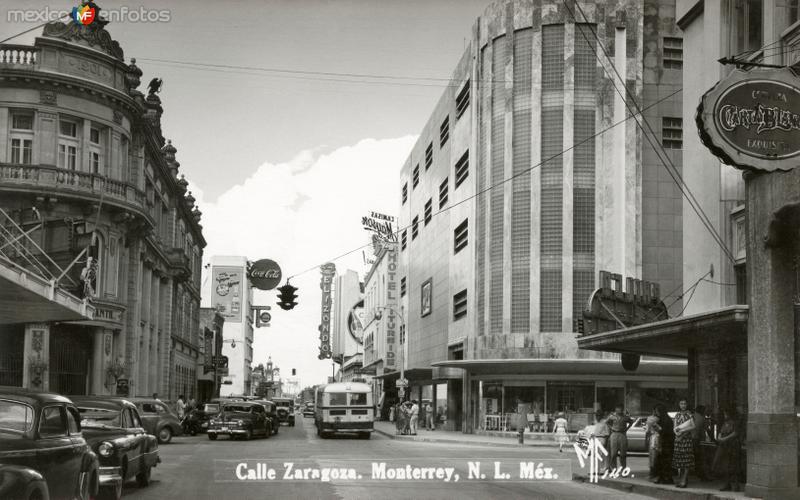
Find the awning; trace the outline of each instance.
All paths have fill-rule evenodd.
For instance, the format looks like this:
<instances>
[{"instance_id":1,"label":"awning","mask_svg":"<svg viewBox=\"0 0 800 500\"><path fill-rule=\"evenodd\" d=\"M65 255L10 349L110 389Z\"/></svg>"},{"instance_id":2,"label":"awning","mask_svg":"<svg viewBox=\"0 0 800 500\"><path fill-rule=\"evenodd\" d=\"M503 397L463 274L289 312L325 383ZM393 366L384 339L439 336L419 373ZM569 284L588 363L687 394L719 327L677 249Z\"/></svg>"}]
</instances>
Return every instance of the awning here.
<instances>
[{"instance_id":1,"label":"awning","mask_svg":"<svg viewBox=\"0 0 800 500\"><path fill-rule=\"evenodd\" d=\"M411 382L418 381L424 381L431 380L432 376L432 370L429 368L413 368L404 370L404 377ZM399 371L395 371L376 376L374 378L387 380L399 379L400 373Z\"/></svg>"},{"instance_id":2,"label":"awning","mask_svg":"<svg viewBox=\"0 0 800 500\"><path fill-rule=\"evenodd\" d=\"M96 308L59 288L52 282L5 262L0 262L0 323L5 324L34 323L42 323L56 321L87 320L93 319Z\"/></svg>"},{"instance_id":3,"label":"awning","mask_svg":"<svg viewBox=\"0 0 800 500\"><path fill-rule=\"evenodd\" d=\"M600 375L642 376L687 377L687 369L686 362L669 360L665 361L643 360L635 372L624 371L619 359L482 359L480 360L451 360L432 363L433 366L463 368L473 375L584 375L588 377Z\"/></svg>"},{"instance_id":4,"label":"awning","mask_svg":"<svg viewBox=\"0 0 800 500\"><path fill-rule=\"evenodd\" d=\"M580 349L682 358L687 358L689 348L708 347L713 348L723 343L747 340L747 324L749 309L747 305L736 305L715 310L638 326L579 337L577 341Z\"/></svg>"}]
</instances>

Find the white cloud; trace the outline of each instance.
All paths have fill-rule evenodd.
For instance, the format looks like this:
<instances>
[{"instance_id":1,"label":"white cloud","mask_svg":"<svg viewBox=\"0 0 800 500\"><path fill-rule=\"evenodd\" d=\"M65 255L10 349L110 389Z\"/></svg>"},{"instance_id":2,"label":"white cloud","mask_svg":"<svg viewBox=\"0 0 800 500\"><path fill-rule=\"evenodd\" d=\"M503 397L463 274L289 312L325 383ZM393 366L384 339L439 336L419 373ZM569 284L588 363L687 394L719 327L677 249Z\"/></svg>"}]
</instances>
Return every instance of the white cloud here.
<instances>
[{"instance_id":1,"label":"white cloud","mask_svg":"<svg viewBox=\"0 0 800 500\"><path fill-rule=\"evenodd\" d=\"M354 145L340 148L325 154L304 150L287 163L277 164L265 163L242 185L237 185L220 196L216 202L205 202L200 187L189 185L200 209L207 246L204 251L204 259L207 263L212 255L242 255L251 260L269 258L279 262L285 277L302 273L291 280L298 289L298 305L293 311L283 311L276 304L276 291L255 291L255 304L272 306L272 326L255 330L254 365L266 362L269 355L285 376L290 376L292 367L296 369L302 386L323 382L332 373L330 360L318 361L318 327L320 319L320 275L318 269L308 270L369 242L369 237L360 224L361 216L372 210L394 215L398 207L399 190L398 177L399 171L417 137L407 136L402 138L382 140L366 139ZM352 269L364 271L361 250L336 261L337 270ZM221 165L225 169L234 169L235 165Z\"/></svg>"}]
</instances>

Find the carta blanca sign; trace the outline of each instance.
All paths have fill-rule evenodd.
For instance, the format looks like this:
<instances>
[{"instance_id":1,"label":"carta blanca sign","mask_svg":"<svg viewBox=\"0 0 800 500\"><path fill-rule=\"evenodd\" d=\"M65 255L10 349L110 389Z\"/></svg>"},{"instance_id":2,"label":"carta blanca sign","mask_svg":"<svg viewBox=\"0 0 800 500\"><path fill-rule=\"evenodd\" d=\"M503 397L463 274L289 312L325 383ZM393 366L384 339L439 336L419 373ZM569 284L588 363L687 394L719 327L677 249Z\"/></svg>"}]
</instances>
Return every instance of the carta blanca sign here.
<instances>
[{"instance_id":1,"label":"carta blanca sign","mask_svg":"<svg viewBox=\"0 0 800 500\"><path fill-rule=\"evenodd\" d=\"M778 69L755 69L748 71L736 70L706 93L703 97L697 111L696 119L702 142L725 163L744 169L753 169L763 171L788 170L796 166L800 152L800 88L797 83L799 79L790 68Z\"/></svg>"}]
</instances>

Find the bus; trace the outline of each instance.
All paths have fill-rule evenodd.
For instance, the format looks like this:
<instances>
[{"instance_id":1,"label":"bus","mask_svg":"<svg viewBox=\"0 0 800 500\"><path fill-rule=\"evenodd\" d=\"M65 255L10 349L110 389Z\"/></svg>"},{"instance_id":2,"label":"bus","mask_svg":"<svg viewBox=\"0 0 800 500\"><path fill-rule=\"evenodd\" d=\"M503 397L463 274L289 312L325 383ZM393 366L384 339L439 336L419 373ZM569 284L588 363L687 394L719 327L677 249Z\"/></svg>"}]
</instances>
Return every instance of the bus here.
<instances>
[{"instance_id":1,"label":"bus","mask_svg":"<svg viewBox=\"0 0 800 500\"><path fill-rule=\"evenodd\" d=\"M369 439L374 429L374 410L371 386L365 383L349 382L325 384L316 388L315 395L315 424L317 431L317 435L323 438L336 433L356 433L360 439Z\"/></svg>"}]
</instances>

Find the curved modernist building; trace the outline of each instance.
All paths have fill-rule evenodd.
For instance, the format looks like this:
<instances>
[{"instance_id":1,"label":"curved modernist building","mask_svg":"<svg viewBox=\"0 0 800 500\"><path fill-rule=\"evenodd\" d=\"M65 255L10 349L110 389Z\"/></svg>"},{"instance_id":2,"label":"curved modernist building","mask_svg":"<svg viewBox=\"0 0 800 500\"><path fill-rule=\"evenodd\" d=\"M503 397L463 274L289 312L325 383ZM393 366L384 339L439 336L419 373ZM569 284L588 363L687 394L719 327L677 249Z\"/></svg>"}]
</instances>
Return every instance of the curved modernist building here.
<instances>
[{"instance_id":1,"label":"curved modernist building","mask_svg":"<svg viewBox=\"0 0 800 500\"><path fill-rule=\"evenodd\" d=\"M565 410L577 415L623 403L634 413L657 401L669 402L686 387L685 363L643 362L639 372L627 373L611 355L578 351L575 326L591 293L597 288L600 270L659 283L663 291L675 290L669 304L680 292L682 276L682 196L637 125L639 107L680 171L682 44L672 1L638 0L575 2L530 0L494 2L475 23L470 43L452 75L452 79L402 169L400 184L400 229L401 294L407 319L406 372L417 399L447 400L447 416L454 428L487 429L487 417L516 412L517 397L541 414Z\"/></svg>"},{"instance_id":2,"label":"curved modernist building","mask_svg":"<svg viewBox=\"0 0 800 500\"><path fill-rule=\"evenodd\" d=\"M70 291L95 307L93 320L48 322L45 316L31 322L0 325L0 384L36 387L65 394L104 394L128 391L133 395L175 399L178 393L192 394L196 385L201 261L204 242L198 209L175 160L176 148L163 138L160 122L162 114L158 80L151 82L147 96L138 90L142 73L133 60L126 64L122 50L99 19L88 26L58 22L47 24L33 46L0 45L0 201L4 228L19 227L29 238L3 240L2 257L24 268L44 261L46 269L39 269L59 287ZM41 377L33 377L34 367Z\"/></svg>"}]
</instances>

